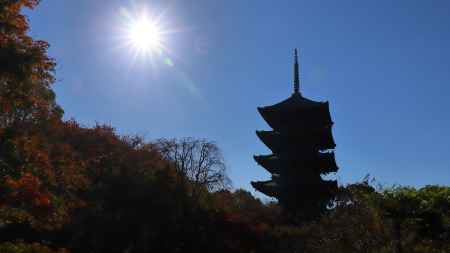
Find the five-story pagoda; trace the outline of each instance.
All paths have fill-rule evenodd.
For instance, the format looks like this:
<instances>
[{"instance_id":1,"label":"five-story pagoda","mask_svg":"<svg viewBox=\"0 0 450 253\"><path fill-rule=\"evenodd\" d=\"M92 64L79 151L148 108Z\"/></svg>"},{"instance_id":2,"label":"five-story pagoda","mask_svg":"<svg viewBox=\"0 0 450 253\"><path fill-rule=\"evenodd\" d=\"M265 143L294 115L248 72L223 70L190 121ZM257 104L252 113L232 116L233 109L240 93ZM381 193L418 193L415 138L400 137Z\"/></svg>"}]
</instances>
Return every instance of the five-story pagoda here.
<instances>
[{"instance_id":1,"label":"five-story pagoda","mask_svg":"<svg viewBox=\"0 0 450 253\"><path fill-rule=\"evenodd\" d=\"M272 179L268 181L251 182L252 186L257 190L268 196L277 198L281 206L290 213L301 219L311 219L318 216L325 210L327 205L337 191L337 182L333 180L323 180L321 176L338 170L333 152L327 152L336 147L332 135L331 128L333 123L330 115L328 102L316 102L303 97L300 92L299 69L297 57L297 52L295 48L294 79L294 93L287 99L274 105L263 107L258 107L258 111L273 130L269 131L256 131L257 136L274 154L254 156L256 162L272 174Z\"/></svg>"}]
</instances>

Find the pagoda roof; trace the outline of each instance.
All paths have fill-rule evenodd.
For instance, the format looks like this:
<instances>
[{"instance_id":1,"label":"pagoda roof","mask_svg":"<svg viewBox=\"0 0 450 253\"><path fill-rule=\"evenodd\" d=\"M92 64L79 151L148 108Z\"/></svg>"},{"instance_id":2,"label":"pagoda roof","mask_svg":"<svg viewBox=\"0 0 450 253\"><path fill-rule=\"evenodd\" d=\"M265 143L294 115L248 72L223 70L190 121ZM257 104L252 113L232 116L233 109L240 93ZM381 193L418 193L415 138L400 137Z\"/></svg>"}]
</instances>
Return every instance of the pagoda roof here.
<instances>
[{"instance_id":1,"label":"pagoda roof","mask_svg":"<svg viewBox=\"0 0 450 253\"><path fill-rule=\"evenodd\" d=\"M305 158L295 157L296 163L295 161L290 165L287 159L283 160L278 157L278 156L273 154L269 155L255 155L254 158L255 161L269 172L273 174L280 174L280 171L287 166L291 166L297 169L308 168L314 169L320 174L324 173L327 174L333 172L337 172L339 168L338 167L335 160L335 156L334 152L329 152L325 153L319 153L313 157Z\"/></svg>"},{"instance_id":2,"label":"pagoda roof","mask_svg":"<svg viewBox=\"0 0 450 253\"><path fill-rule=\"evenodd\" d=\"M332 195L333 192L337 192L338 188L338 184L336 180L325 180L320 183L324 186L320 187L320 191L319 189L320 194L325 195Z\"/></svg>"},{"instance_id":3,"label":"pagoda roof","mask_svg":"<svg viewBox=\"0 0 450 253\"><path fill-rule=\"evenodd\" d=\"M277 197L278 196L279 188L278 184L272 180L267 180L269 181L252 181L251 184L257 191L259 191L268 196L275 197Z\"/></svg>"},{"instance_id":4,"label":"pagoda roof","mask_svg":"<svg viewBox=\"0 0 450 253\"><path fill-rule=\"evenodd\" d=\"M310 128L314 128L333 124L329 110L329 102L318 102L305 98L299 93L294 93L291 97L281 102L274 105L263 107L258 107L257 109L266 122L274 129L278 131L290 129L297 131L300 129Z\"/></svg>"},{"instance_id":5,"label":"pagoda roof","mask_svg":"<svg viewBox=\"0 0 450 253\"><path fill-rule=\"evenodd\" d=\"M334 139L332 135L331 128L327 127L328 128L322 128L311 133L295 135L284 135L279 132L275 131L255 131L260 140L270 149L275 153L279 153L283 149L289 148L299 149L299 146L304 146L313 147L321 150L334 149L336 146ZM291 142L291 148L289 145Z\"/></svg>"},{"instance_id":6,"label":"pagoda roof","mask_svg":"<svg viewBox=\"0 0 450 253\"><path fill-rule=\"evenodd\" d=\"M261 107L257 107L259 111L268 112L279 112L295 110L305 110L312 109L326 105L329 102L319 102L308 99L304 97L298 92L294 92L290 97L280 102L273 105Z\"/></svg>"},{"instance_id":7,"label":"pagoda roof","mask_svg":"<svg viewBox=\"0 0 450 253\"><path fill-rule=\"evenodd\" d=\"M273 174L274 173L279 173L280 169L280 160L277 156L272 154L273 155L257 155L253 156L254 160L261 166L267 170L269 172Z\"/></svg>"},{"instance_id":8,"label":"pagoda roof","mask_svg":"<svg viewBox=\"0 0 450 253\"><path fill-rule=\"evenodd\" d=\"M273 131L258 131L257 129L256 134L258 137L272 152L277 153L281 150L282 146L282 138L279 132Z\"/></svg>"},{"instance_id":9,"label":"pagoda roof","mask_svg":"<svg viewBox=\"0 0 450 253\"><path fill-rule=\"evenodd\" d=\"M331 192L337 191L338 185L336 180L326 180L320 179L314 182L309 181L305 184L297 184L297 194L301 194L310 195L312 194L327 195ZM267 181L252 181L251 184L257 191L261 192L266 195L272 197L278 197L280 193L280 186L273 180L269 180Z\"/></svg>"},{"instance_id":10,"label":"pagoda roof","mask_svg":"<svg viewBox=\"0 0 450 253\"><path fill-rule=\"evenodd\" d=\"M338 167L336 163L335 156L334 152L328 152L326 153L319 153L319 160L318 158L319 164L320 169L319 167L320 172L327 174L333 172L337 172L339 168Z\"/></svg>"}]
</instances>

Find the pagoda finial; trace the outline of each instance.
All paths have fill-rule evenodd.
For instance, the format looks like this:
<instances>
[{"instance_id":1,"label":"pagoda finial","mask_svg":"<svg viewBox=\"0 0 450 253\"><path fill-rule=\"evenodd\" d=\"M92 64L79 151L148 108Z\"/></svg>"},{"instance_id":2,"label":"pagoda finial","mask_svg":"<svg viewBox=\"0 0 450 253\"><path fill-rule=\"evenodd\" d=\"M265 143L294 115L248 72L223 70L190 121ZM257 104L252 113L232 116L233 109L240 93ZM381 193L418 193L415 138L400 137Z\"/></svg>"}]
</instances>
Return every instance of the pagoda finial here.
<instances>
[{"instance_id":1,"label":"pagoda finial","mask_svg":"<svg viewBox=\"0 0 450 253\"><path fill-rule=\"evenodd\" d=\"M295 62L294 63L294 94L298 94L299 92L300 81L299 80L299 70L298 57L297 48L295 48L294 53Z\"/></svg>"}]
</instances>

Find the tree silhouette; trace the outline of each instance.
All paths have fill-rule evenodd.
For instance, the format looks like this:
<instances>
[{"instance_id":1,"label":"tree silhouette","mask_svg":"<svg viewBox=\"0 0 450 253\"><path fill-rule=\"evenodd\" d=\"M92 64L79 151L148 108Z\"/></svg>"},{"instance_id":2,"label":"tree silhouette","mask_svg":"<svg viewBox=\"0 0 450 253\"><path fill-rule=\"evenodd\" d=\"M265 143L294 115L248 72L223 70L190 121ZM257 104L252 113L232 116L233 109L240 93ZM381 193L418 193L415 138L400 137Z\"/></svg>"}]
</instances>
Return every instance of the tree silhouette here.
<instances>
[{"instance_id":1,"label":"tree silhouette","mask_svg":"<svg viewBox=\"0 0 450 253\"><path fill-rule=\"evenodd\" d=\"M183 175L195 185L206 188L210 190L217 190L227 188L230 182L228 177L226 175L226 168L223 156L217 145L213 142L202 139L186 138L179 139L160 139L156 141L156 144L163 155L166 159L172 161L175 165L177 171Z\"/></svg>"}]
</instances>

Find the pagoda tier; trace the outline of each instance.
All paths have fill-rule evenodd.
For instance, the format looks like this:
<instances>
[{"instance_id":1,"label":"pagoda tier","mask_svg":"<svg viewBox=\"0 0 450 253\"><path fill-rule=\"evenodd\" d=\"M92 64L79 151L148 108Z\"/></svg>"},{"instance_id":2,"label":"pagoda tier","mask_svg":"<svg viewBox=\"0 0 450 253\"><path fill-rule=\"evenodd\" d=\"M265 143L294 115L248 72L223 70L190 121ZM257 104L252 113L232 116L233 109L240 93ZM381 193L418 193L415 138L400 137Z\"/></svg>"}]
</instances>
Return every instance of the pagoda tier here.
<instances>
[{"instance_id":1,"label":"pagoda tier","mask_svg":"<svg viewBox=\"0 0 450 253\"><path fill-rule=\"evenodd\" d=\"M268 180L270 181L265 181L251 182L251 185L257 190L268 196L273 197L278 197L280 191L279 186L277 183L272 180Z\"/></svg>"},{"instance_id":2,"label":"pagoda tier","mask_svg":"<svg viewBox=\"0 0 450 253\"><path fill-rule=\"evenodd\" d=\"M312 148L316 150L323 150L334 149L336 145L334 141L330 127L324 127L319 129L314 130L310 133L298 133L295 135L282 134L276 131L256 131L256 133L259 138L272 152L277 153L281 152L282 149L295 150L301 150L305 148L305 147ZM293 144L289 147L286 147L286 143Z\"/></svg>"},{"instance_id":3,"label":"pagoda tier","mask_svg":"<svg viewBox=\"0 0 450 253\"><path fill-rule=\"evenodd\" d=\"M257 108L259 112L272 129L281 132L290 133L301 132L312 129L319 128L326 126L330 126L333 124L329 110L329 106L328 102L317 102L305 98L299 93L294 93L291 97L281 102L271 106L261 107Z\"/></svg>"},{"instance_id":4,"label":"pagoda tier","mask_svg":"<svg viewBox=\"0 0 450 253\"><path fill-rule=\"evenodd\" d=\"M312 153L311 157L300 157L289 160L280 158L276 155L255 155L254 160L261 166L271 173L280 174L282 169L288 166L293 166L297 168L302 168L307 167L313 169L319 174L323 173L328 174L326 173L337 172L338 168L335 160L335 156L334 152L322 153Z\"/></svg>"},{"instance_id":5,"label":"pagoda tier","mask_svg":"<svg viewBox=\"0 0 450 253\"><path fill-rule=\"evenodd\" d=\"M318 155L319 157L316 164L317 166L316 170L317 169L320 172L326 174L334 172L337 172L339 168L336 163L335 156L334 152L329 152L325 153L319 153Z\"/></svg>"},{"instance_id":6,"label":"pagoda tier","mask_svg":"<svg viewBox=\"0 0 450 253\"><path fill-rule=\"evenodd\" d=\"M268 196L279 198L283 191L289 190L296 193L298 195L297 198L301 197L305 203L309 199L316 199L318 196L327 197L338 189L338 185L336 180L324 180L320 179L315 181L310 181L309 184L298 184L289 186L285 186L283 190L281 185L273 180L263 181L252 181L251 184L255 189Z\"/></svg>"},{"instance_id":7,"label":"pagoda tier","mask_svg":"<svg viewBox=\"0 0 450 253\"><path fill-rule=\"evenodd\" d=\"M278 174L280 173L280 169L282 166L282 161L275 155L255 155L253 157L255 161L269 172L273 174L274 173Z\"/></svg>"}]
</instances>

